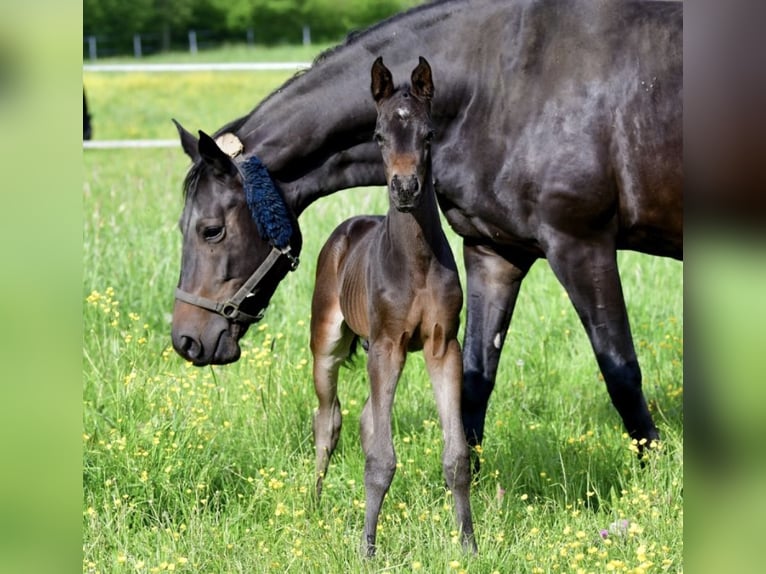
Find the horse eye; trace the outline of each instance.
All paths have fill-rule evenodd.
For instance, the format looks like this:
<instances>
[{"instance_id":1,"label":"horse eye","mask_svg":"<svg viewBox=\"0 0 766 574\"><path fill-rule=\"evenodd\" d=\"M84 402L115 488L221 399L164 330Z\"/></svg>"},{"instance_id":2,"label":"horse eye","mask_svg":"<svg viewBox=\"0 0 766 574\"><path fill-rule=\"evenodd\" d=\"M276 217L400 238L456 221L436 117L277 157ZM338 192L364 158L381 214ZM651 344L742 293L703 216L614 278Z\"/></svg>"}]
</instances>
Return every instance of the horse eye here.
<instances>
[{"instance_id":1,"label":"horse eye","mask_svg":"<svg viewBox=\"0 0 766 574\"><path fill-rule=\"evenodd\" d=\"M385 140L384 136L379 132L376 131L373 135L374 140L379 144L382 144Z\"/></svg>"},{"instance_id":2,"label":"horse eye","mask_svg":"<svg viewBox=\"0 0 766 574\"><path fill-rule=\"evenodd\" d=\"M223 226L209 226L204 228L202 234L205 240L210 241L216 240L221 238L223 234L224 228Z\"/></svg>"}]
</instances>

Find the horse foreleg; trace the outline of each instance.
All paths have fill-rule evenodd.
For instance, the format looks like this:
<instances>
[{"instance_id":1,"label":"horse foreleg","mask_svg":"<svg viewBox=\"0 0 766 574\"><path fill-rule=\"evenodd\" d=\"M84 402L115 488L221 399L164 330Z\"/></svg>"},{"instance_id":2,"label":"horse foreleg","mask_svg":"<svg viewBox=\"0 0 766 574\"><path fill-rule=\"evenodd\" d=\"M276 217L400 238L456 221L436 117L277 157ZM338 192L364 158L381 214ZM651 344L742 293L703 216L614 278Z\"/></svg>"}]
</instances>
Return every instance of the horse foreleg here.
<instances>
[{"instance_id":1,"label":"horse foreleg","mask_svg":"<svg viewBox=\"0 0 766 574\"><path fill-rule=\"evenodd\" d=\"M370 395L361 414L361 437L365 458L365 487L366 497L364 530L362 542L362 552L369 557L374 556L376 548L376 532L379 515L382 503L392 481L396 468L396 458L393 445L391 425L391 413L396 386L404 364L405 354L404 348L392 341L376 341L370 343L367 366L370 384Z\"/></svg>"},{"instance_id":2,"label":"horse foreleg","mask_svg":"<svg viewBox=\"0 0 766 574\"><path fill-rule=\"evenodd\" d=\"M316 494L318 503L321 496L323 481L329 465L330 458L336 447L339 437L342 423L341 406L337 396L337 385L339 368L349 354L354 335L345 324L339 309L329 301L321 301L315 294L315 305L312 311L310 344L313 357L313 374L315 390L319 404L313 420L313 428L316 456Z\"/></svg>"},{"instance_id":3,"label":"horse foreleg","mask_svg":"<svg viewBox=\"0 0 766 574\"><path fill-rule=\"evenodd\" d=\"M549 239L550 246L546 254L553 271L567 292L579 316L589 338L613 404L622 418L625 427L631 438L653 440L659 437L642 391L642 377L635 351L617 265L616 252L613 241L609 238L601 242L573 244L569 236L559 237L553 234Z\"/></svg>"},{"instance_id":4,"label":"horse foreleg","mask_svg":"<svg viewBox=\"0 0 766 574\"><path fill-rule=\"evenodd\" d=\"M439 353L429 339L423 350L427 367L433 388L442 429L444 445L442 460L443 470L447 484L453 494L457 522L461 531L463 548L475 552L477 549L474 534L470 501L470 469L469 450L461 422L460 403L462 380L462 361L458 342L454 339L447 342L444 353Z\"/></svg>"},{"instance_id":5,"label":"horse foreleg","mask_svg":"<svg viewBox=\"0 0 766 574\"><path fill-rule=\"evenodd\" d=\"M464 260L467 274L466 329L463 347L463 390L461 399L463 428L470 447L482 444L488 402L494 386L500 354L522 282L534 259L522 260L517 266L513 264L485 246L465 243L464 248ZM479 471L478 457L474 456L473 471Z\"/></svg>"}]
</instances>

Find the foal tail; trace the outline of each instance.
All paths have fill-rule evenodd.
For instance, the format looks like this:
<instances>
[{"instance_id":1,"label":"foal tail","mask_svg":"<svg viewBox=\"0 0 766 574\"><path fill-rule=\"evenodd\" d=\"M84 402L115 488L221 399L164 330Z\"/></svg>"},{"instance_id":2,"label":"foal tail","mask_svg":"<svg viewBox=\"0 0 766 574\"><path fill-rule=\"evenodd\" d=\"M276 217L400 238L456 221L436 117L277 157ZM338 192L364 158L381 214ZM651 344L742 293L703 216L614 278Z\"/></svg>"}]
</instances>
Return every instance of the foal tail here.
<instances>
[{"instance_id":1,"label":"foal tail","mask_svg":"<svg viewBox=\"0 0 766 574\"><path fill-rule=\"evenodd\" d=\"M351 342L348 355L343 363L346 367L352 365L356 357L360 342L363 349L366 354L369 348L369 343L367 339L363 339L359 336L355 334L352 339Z\"/></svg>"}]
</instances>

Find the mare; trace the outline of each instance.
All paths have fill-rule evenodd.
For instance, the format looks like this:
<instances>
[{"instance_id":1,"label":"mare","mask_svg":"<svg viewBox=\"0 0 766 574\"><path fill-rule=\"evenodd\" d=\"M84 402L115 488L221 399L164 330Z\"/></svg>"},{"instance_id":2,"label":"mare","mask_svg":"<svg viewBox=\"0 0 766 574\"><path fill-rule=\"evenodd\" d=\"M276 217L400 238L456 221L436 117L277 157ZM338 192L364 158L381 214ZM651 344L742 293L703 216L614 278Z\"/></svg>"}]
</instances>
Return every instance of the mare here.
<instances>
[{"instance_id":1,"label":"mare","mask_svg":"<svg viewBox=\"0 0 766 574\"><path fill-rule=\"evenodd\" d=\"M366 340L370 394L361 416L361 436L365 459L365 521L362 547L368 556L374 556L378 516L397 467L392 437L391 414L395 390L409 351L422 350L436 399L445 445L442 458L444 475L454 497L457 520L462 533L464 547L476 550L469 497L470 480L469 451L461 424L460 405L462 366L458 335L462 294L456 263L441 224L432 182L430 143L434 133L429 112L434 90L430 65L422 56L412 73L410 86L394 87L393 76L378 57L371 68L371 91L377 107L376 139L381 148L389 196L389 208L386 217L358 216L344 221L333 232L319 254L311 316L311 348L314 360L313 373L319 405L314 421L317 474L317 497L321 496L322 482L341 430L341 408L337 392L338 371L359 336Z\"/></svg>"},{"instance_id":2,"label":"mare","mask_svg":"<svg viewBox=\"0 0 766 574\"><path fill-rule=\"evenodd\" d=\"M645 399L615 253L622 248L681 260L683 252L682 215L682 3L645 0L449 0L415 8L347 38L343 44L319 56L309 70L292 78L248 114L225 125L210 137L201 132L199 139L178 125L182 147L193 162L185 181L185 202L180 224L183 240L181 269L172 321L172 341L177 353L197 365L222 364L239 359L239 339L264 310L282 278L295 266L302 242L298 219L309 204L344 188L386 184L381 154L373 138L377 113L369 100L365 63L382 54L394 75L406 74L412 53L424 55L439 73L441 87L431 103L435 134L432 156L437 199L449 225L462 238L466 280L466 326L462 350L463 366L462 419L469 445L480 444L503 345L522 283L534 261L545 258L567 293L587 333L611 400L631 437L651 441L659 436ZM254 198L262 182L272 191L262 203ZM278 222L270 233L261 219Z\"/></svg>"}]
</instances>

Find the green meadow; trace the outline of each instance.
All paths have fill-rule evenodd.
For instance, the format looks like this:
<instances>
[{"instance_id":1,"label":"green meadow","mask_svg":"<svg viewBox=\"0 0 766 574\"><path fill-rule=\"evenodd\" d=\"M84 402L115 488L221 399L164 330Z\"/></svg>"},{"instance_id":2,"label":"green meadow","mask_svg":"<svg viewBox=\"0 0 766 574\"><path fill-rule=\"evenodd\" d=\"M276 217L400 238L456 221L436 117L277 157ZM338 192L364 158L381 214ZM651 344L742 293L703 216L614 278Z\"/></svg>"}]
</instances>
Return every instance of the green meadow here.
<instances>
[{"instance_id":1,"label":"green meadow","mask_svg":"<svg viewBox=\"0 0 766 574\"><path fill-rule=\"evenodd\" d=\"M320 507L312 507L310 495L315 482L311 419L315 407L308 328L316 256L325 238L340 221L353 214L385 212L386 196L383 188L348 189L314 203L300 218L304 241L301 266L284 280L262 321L245 335L241 361L224 367L194 368L173 352L169 337L173 296L180 265L181 184L190 162L179 149L84 150L83 171L83 533L83 573L274 573L417 572L432 573L683 572L683 284L681 263L632 253L620 253L620 268L647 397L663 440L640 464L607 394L590 347L567 296L543 260L536 264L525 282L506 342L488 415L481 470L471 490L479 554L462 553L449 495L440 472L441 432L422 356L410 355L394 404L394 437L399 467L381 513L377 558L366 560L359 555L364 510L363 457L359 439L359 416L368 392L363 352L342 371L339 392L345 418L339 446L331 462ZM246 112L289 77L290 72L248 72L155 74L84 73L83 81L93 116L95 139L175 139L174 116L189 129L211 131ZM459 262L462 244L448 231Z\"/></svg>"}]
</instances>

